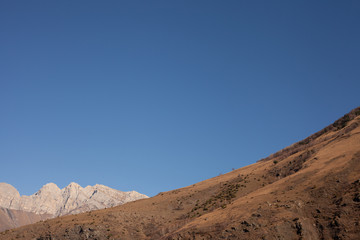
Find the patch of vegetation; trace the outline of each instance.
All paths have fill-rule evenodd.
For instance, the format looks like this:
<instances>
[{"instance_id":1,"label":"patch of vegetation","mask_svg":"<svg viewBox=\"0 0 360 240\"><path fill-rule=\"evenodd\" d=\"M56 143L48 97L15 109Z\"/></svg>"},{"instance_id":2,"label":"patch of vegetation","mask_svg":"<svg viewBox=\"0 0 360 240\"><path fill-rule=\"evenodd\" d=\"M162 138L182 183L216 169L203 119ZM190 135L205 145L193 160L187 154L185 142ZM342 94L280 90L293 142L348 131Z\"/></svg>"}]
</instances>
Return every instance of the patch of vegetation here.
<instances>
[{"instance_id":1,"label":"patch of vegetation","mask_svg":"<svg viewBox=\"0 0 360 240\"><path fill-rule=\"evenodd\" d=\"M354 113L355 113L356 116L359 116L360 114L360 108L356 109Z\"/></svg>"},{"instance_id":2,"label":"patch of vegetation","mask_svg":"<svg viewBox=\"0 0 360 240\"><path fill-rule=\"evenodd\" d=\"M333 123L333 127L335 127L335 130L339 130L345 127L347 124L351 119L349 115L344 115L343 117Z\"/></svg>"},{"instance_id":3,"label":"patch of vegetation","mask_svg":"<svg viewBox=\"0 0 360 240\"><path fill-rule=\"evenodd\" d=\"M299 145L307 145L310 141L310 139L308 138L305 139L299 142Z\"/></svg>"},{"instance_id":4,"label":"patch of vegetation","mask_svg":"<svg viewBox=\"0 0 360 240\"><path fill-rule=\"evenodd\" d=\"M258 160L261 161L267 161L272 160L276 158L280 161L292 155L302 151L306 149L307 147L311 147L314 143L314 140L327 133L331 131L337 131L342 129L346 127L347 125L346 131L350 131L356 127L358 125L354 124L353 124L349 126L348 127L348 123L355 118L360 115L360 107L358 107L342 117L336 121L332 124L315 133L307 138L297 143L296 143L289 147L283 149L273 154L268 157Z\"/></svg>"},{"instance_id":5,"label":"patch of vegetation","mask_svg":"<svg viewBox=\"0 0 360 240\"><path fill-rule=\"evenodd\" d=\"M307 150L309 151L305 151L292 159L293 160L289 161L287 165L277 166L270 170L269 172L271 176L280 177L282 178L288 176L297 172L303 168L304 167L304 163L309 159L315 154L315 150Z\"/></svg>"},{"instance_id":6,"label":"patch of vegetation","mask_svg":"<svg viewBox=\"0 0 360 240\"><path fill-rule=\"evenodd\" d=\"M188 217L194 217L201 216L201 214L205 212L209 212L217 208L226 208L227 204L231 203L234 198L236 197L236 193L238 192L241 187L246 187L246 185L243 185L238 182L240 182L244 180L242 178L238 178L237 180L231 183L225 183L219 192L201 204L200 205L198 200L194 207L188 215Z\"/></svg>"}]
</instances>

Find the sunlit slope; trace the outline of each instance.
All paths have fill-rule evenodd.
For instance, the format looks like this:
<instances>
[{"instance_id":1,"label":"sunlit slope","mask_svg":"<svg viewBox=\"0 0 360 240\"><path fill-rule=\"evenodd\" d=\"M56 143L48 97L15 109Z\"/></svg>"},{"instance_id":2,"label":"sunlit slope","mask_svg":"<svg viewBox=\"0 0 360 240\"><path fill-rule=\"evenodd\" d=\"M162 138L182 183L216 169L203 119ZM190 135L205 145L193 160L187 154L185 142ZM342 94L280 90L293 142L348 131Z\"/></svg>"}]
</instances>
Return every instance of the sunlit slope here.
<instances>
[{"instance_id":1,"label":"sunlit slope","mask_svg":"<svg viewBox=\"0 0 360 240\"><path fill-rule=\"evenodd\" d=\"M53 219L13 230L0 234L1 239L173 239L356 239L360 234L359 220L360 198L359 194L360 182L360 108L357 108L328 127L304 140L249 166L231 172L184 188L162 193L152 198L140 200L117 207Z\"/></svg>"}]
</instances>

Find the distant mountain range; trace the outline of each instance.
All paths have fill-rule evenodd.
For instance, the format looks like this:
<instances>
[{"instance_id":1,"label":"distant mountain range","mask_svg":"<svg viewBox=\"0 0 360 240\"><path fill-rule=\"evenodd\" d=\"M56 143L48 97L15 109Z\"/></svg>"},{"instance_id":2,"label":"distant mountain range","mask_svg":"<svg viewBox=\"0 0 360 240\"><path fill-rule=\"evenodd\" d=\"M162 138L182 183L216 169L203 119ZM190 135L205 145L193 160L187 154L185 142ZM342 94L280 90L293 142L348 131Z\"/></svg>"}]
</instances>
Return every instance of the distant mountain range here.
<instances>
[{"instance_id":1,"label":"distant mountain range","mask_svg":"<svg viewBox=\"0 0 360 240\"><path fill-rule=\"evenodd\" d=\"M148 197L135 191L125 192L119 191L106 186L97 184L93 186L89 186L82 188L78 183L71 183L61 190L55 183L49 183L45 185L38 191L34 194L30 196L20 196L19 192L11 185L6 183L0 183L0 230L5 230L11 228L36 222L41 220L66 215L80 213L88 211L112 207L140 199Z\"/></svg>"}]
</instances>

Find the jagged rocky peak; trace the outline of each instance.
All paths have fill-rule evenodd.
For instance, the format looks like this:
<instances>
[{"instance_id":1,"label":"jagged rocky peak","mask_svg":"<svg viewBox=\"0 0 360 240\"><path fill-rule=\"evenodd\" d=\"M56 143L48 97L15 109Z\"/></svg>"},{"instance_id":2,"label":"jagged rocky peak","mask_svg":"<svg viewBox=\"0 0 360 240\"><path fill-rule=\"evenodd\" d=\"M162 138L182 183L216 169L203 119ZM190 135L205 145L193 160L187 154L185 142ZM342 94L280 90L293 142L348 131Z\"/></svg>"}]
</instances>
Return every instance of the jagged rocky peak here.
<instances>
[{"instance_id":1,"label":"jagged rocky peak","mask_svg":"<svg viewBox=\"0 0 360 240\"><path fill-rule=\"evenodd\" d=\"M7 195L16 196L20 197L20 195L16 188L11 185L7 183L1 182L0 185L0 196Z\"/></svg>"},{"instance_id":2,"label":"jagged rocky peak","mask_svg":"<svg viewBox=\"0 0 360 240\"><path fill-rule=\"evenodd\" d=\"M80 185L74 182L72 182L65 188L79 188L77 189L82 188Z\"/></svg>"},{"instance_id":3,"label":"jagged rocky peak","mask_svg":"<svg viewBox=\"0 0 360 240\"><path fill-rule=\"evenodd\" d=\"M69 185L62 189L63 194L69 193L67 194L75 195L73 194L77 195L78 193L83 191L83 188L78 184L74 182L71 182Z\"/></svg>"},{"instance_id":4,"label":"jagged rocky peak","mask_svg":"<svg viewBox=\"0 0 360 240\"><path fill-rule=\"evenodd\" d=\"M12 185L5 183L0 183L0 207L9 208L14 204L17 204L20 198L20 195L16 188L15 189Z\"/></svg>"},{"instance_id":5,"label":"jagged rocky peak","mask_svg":"<svg viewBox=\"0 0 360 240\"><path fill-rule=\"evenodd\" d=\"M12 186L6 183L0 183L0 206L5 208L30 212L40 214L49 214L53 216L60 216L70 214L80 213L86 211L99 209L118 205L143 198L147 198L147 196L134 191L128 192L124 192L99 184L82 188L79 184L72 182L61 190L55 183L49 183L45 185L38 191L34 194L29 196L20 196L19 192Z\"/></svg>"},{"instance_id":6,"label":"jagged rocky peak","mask_svg":"<svg viewBox=\"0 0 360 240\"><path fill-rule=\"evenodd\" d=\"M106 188L104 189L111 189L111 188L101 184L96 184L92 187L94 188L99 189L103 188L102 189Z\"/></svg>"},{"instance_id":7,"label":"jagged rocky peak","mask_svg":"<svg viewBox=\"0 0 360 240\"><path fill-rule=\"evenodd\" d=\"M61 190L60 189L55 183L50 182L50 183L45 184L42 188L57 189Z\"/></svg>"},{"instance_id":8,"label":"jagged rocky peak","mask_svg":"<svg viewBox=\"0 0 360 240\"><path fill-rule=\"evenodd\" d=\"M54 183L49 183L45 184L37 193L39 193L37 194L46 192L55 193L59 193L57 194L61 193L61 189Z\"/></svg>"}]
</instances>

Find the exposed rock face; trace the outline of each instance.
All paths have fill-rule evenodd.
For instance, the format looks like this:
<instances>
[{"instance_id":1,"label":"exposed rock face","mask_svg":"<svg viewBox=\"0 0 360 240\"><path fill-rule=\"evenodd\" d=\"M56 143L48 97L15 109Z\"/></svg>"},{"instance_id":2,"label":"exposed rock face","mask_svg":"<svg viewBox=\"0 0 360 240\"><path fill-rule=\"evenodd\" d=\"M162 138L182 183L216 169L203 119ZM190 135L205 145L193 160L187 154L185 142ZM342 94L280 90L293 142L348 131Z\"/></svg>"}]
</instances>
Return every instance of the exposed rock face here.
<instances>
[{"instance_id":1,"label":"exposed rock face","mask_svg":"<svg viewBox=\"0 0 360 240\"><path fill-rule=\"evenodd\" d=\"M21 221L29 224L44 218L39 216L44 215L46 218L79 213L87 211L111 207L144 198L147 198L147 196L134 191L124 192L113 189L106 186L97 184L93 186L82 187L76 183L70 183L67 187L60 189L55 183L49 183L45 185L37 192L30 196L20 196L19 192L12 186L6 183L0 183L0 207L3 208L3 214L7 219L11 219L12 213L15 212L19 215L19 211L23 216L34 216L31 214L37 214L37 217L30 217L35 221ZM12 219L13 223L9 224L9 226L19 226L24 224L16 223L16 219ZM9 211L10 210L18 210L16 211Z\"/></svg>"},{"instance_id":2,"label":"exposed rock face","mask_svg":"<svg viewBox=\"0 0 360 240\"><path fill-rule=\"evenodd\" d=\"M0 206L6 208L10 208L11 205L18 205L18 202L20 198L20 194L19 193L12 185L5 183L0 183Z\"/></svg>"}]
</instances>

